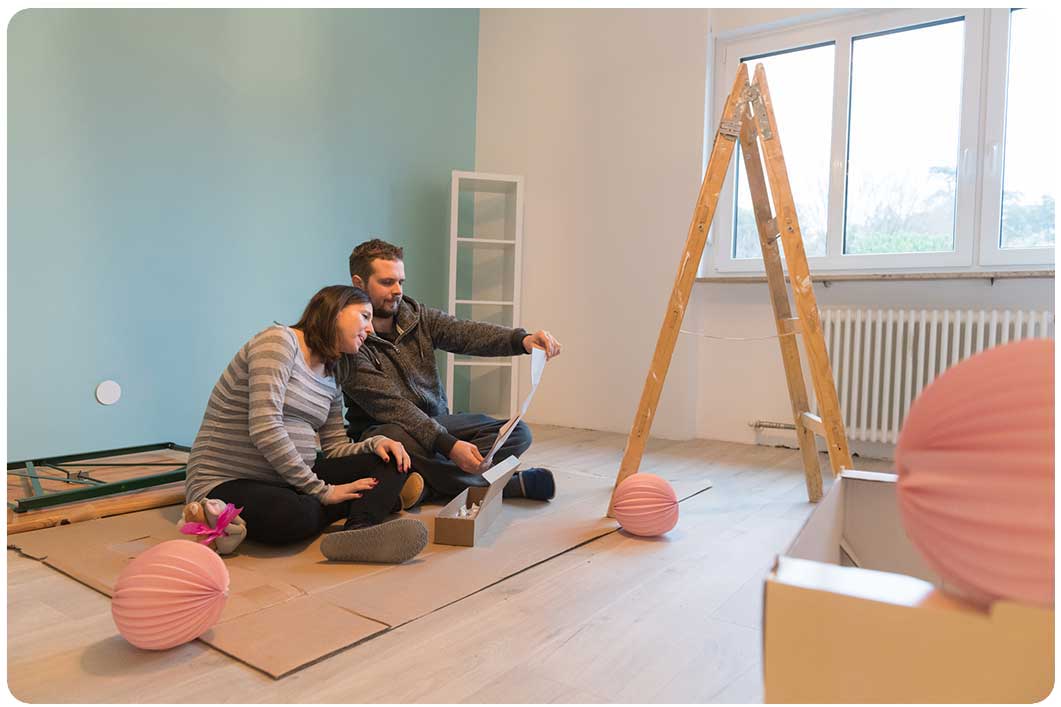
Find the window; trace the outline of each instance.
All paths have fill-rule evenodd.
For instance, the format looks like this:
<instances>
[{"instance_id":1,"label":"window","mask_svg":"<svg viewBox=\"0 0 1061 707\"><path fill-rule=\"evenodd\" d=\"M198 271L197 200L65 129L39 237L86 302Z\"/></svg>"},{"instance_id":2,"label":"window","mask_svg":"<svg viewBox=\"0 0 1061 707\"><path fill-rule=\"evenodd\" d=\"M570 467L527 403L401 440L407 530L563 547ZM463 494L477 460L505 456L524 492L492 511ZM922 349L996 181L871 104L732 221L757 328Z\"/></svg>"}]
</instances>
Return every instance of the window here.
<instances>
[{"instance_id":1,"label":"window","mask_svg":"<svg viewBox=\"0 0 1061 707\"><path fill-rule=\"evenodd\" d=\"M728 39L718 42L712 128L716 125L738 63L764 64L811 269L830 273L1022 269L1054 267L1054 162L1042 157L1056 151L1054 131L1038 124L1054 112L1055 96L1048 53L1050 23L1036 17L1037 10L938 10L863 11L790 29ZM721 193L704 274L762 271L762 261L743 166L738 155Z\"/></svg>"},{"instance_id":2,"label":"window","mask_svg":"<svg viewBox=\"0 0 1061 707\"><path fill-rule=\"evenodd\" d=\"M980 179L983 193L980 215L979 262L985 266L1018 268L1031 263L1044 264L1052 268L1054 263L1054 230L1057 139L1052 129L1044 129L1057 106L1052 45L1056 40L1051 22L1043 18L1041 10L1030 8L1017 10L989 10L987 51L989 59L985 77L986 94L991 98L986 104Z\"/></svg>"},{"instance_id":3,"label":"window","mask_svg":"<svg viewBox=\"0 0 1061 707\"><path fill-rule=\"evenodd\" d=\"M930 252L954 251L955 206L961 99L964 22L960 20L854 38L852 42L847 182L843 253L848 254ZM926 57L932 57L931 79L922 70Z\"/></svg>"},{"instance_id":4,"label":"window","mask_svg":"<svg viewBox=\"0 0 1061 707\"><path fill-rule=\"evenodd\" d=\"M1039 122L1056 110L1056 89L1056 83L1047 79L1043 72L1051 58L1045 51L1055 39L1047 22L1037 21L1035 11L1021 10L1011 12L1004 157L1000 247L1006 249L1054 246L1054 219L1053 162L1043 155L1057 155L1056 130L1042 130Z\"/></svg>"},{"instance_id":5,"label":"window","mask_svg":"<svg viewBox=\"0 0 1061 707\"><path fill-rule=\"evenodd\" d=\"M833 85L834 44L824 45L744 60L763 64L769 78L774 110L780 131L791 125L799 136L798 141L783 143L793 194L808 255L826 255L827 202ZM737 167L738 195L733 258L760 258L760 247L747 181L739 174L743 164L738 145Z\"/></svg>"}]
</instances>

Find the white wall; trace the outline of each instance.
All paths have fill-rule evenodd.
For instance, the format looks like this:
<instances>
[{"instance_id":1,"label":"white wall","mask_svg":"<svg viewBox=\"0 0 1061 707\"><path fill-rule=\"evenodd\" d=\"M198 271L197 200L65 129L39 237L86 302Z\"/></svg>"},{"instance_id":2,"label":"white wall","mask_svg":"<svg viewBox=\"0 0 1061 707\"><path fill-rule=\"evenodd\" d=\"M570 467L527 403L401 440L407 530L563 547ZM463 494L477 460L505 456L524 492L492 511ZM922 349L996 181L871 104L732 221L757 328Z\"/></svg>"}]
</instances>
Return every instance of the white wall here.
<instances>
[{"instance_id":1,"label":"white wall","mask_svg":"<svg viewBox=\"0 0 1061 707\"><path fill-rule=\"evenodd\" d=\"M563 355L549 366L528 417L532 421L627 432L635 412L681 252L700 181L706 72L707 11L573 10L481 10L476 168L526 176L525 232L522 324L528 328L548 328L565 345ZM675 355L653 431L660 436L690 439L695 433L695 342L681 342Z\"/></svg>"},{"instance_id":2,"label":"white wall","mask_svg":"<svg viewBox=\"0 0 1061 707\"><path fill-rule=\"evenodd\" d=\"M740 9L714 9L710 11L710 27L713 35L723 37L753 28L776 28L811 19L832 14L836 14L837 10L830 10L799 8L744 8Z\"/></svg>"},{"instance_id":3,"label":"white wall","mask_svg":"<svg viewBox=\"0 0 1061 707\"><path fill-rule=\"evenodd\" d=\"M624 432L629 432L675 275L702 175L704 112L712 32L729 35L759 24L782 25L803 17L821 17L822 10L482 10L480 16L476 165L479 170L526 175L523 326L549 329L564 343L564 353L549 369L528 416L531 421ZM727 342L681 336L653 428L653 436L773 442L794 439L786 434L758 438L747 423L755 419L788 420L790 415L777 341ZM1002 280L991 286L985 281L840 283L815 289L820 305L872 303L876 306L1053 308L1053 280ZM683 328L725 336L760 336L774 333L766 285L697 283Z\"/></svg>"}]
</instances>

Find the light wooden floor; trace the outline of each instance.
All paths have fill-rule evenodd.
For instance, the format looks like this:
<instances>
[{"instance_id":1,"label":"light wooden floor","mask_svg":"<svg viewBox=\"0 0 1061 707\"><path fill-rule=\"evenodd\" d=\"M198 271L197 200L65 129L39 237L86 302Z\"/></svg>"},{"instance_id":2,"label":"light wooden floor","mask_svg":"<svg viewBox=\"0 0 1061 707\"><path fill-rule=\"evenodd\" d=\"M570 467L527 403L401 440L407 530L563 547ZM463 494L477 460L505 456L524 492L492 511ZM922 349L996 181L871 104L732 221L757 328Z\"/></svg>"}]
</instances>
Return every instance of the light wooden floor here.
<instances>
[{"instance_id":1,"label":"light wooden floor","mask_svg":"<svg viewBox=\"0 0 1061 707\"><path fill-rule=\"evenodd\" d=\"M118 637L110 616L109 599L37 562L8 551L8 685L15 697L28 702L536 702L711 702L762 702L760 617L763 576L800 527L812 507L806 499L798 451L696 440L687 442L651 441L641 470L707 469L714 488L682 503L680 525L663 539L648 540L614 533L538 565L449 606L277 681L196 641L165 653L138 652ZM535 443L523 461L615 478L626 435L534 425ZM887 471L891 462L857 460L858 468Z\"/></svg>"}]
</instances>

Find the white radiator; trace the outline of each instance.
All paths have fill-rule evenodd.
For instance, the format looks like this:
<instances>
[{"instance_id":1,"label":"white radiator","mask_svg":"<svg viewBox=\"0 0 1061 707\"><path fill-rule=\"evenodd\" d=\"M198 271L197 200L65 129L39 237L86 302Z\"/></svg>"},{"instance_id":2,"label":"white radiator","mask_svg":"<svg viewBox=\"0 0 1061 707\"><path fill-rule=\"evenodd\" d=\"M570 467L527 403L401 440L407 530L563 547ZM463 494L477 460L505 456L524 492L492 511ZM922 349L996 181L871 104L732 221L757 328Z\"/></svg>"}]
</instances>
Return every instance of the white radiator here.
<instances>
[{"instance_id":1,"label":"white radiator","mask_svg":"<svg viewBox=\"0 0 1061 707\"><path fill-rule=\"evenodd\" d=\"M944 370L969 356L994 346L1029 338L1052 338L1054 334L1053 313L1045 311L859 309L852 307L827 307L821 309L823 330L848 438L871 442L895 443L910 405L923 388ZM808 385L812 401L815 391Z\"/></svg>"}]
</instances>

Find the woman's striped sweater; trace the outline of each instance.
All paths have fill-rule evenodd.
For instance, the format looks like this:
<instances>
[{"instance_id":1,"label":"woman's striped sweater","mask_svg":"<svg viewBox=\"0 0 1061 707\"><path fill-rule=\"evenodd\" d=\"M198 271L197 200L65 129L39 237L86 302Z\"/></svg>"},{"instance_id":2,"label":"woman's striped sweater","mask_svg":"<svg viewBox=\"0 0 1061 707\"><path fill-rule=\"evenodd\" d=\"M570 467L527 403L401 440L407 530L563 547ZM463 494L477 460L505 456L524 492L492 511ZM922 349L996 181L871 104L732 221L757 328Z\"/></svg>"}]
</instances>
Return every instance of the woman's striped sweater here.
<instances>
[{"instance_id":1,"label":"woman's striped sweater","mask_svg":"<svg viewBox=\"0 0 1061 707\"><path fill-rule=\"evenodd\" d=\"M322 500L330 487L313 472L319 434L321 449L328 458L375 451L383 436L377 436L353 444L347 438L342 421L341 394L333 377L321 377L310 369L301 352L296 333L287 326L275 325L257 334L240 349L220 377L212 392L198 433L191 450L186 479L186 501L204 500L217 485L233 479L248 479L281 486L289 486Z\"/></svg>"}]
</instances>

